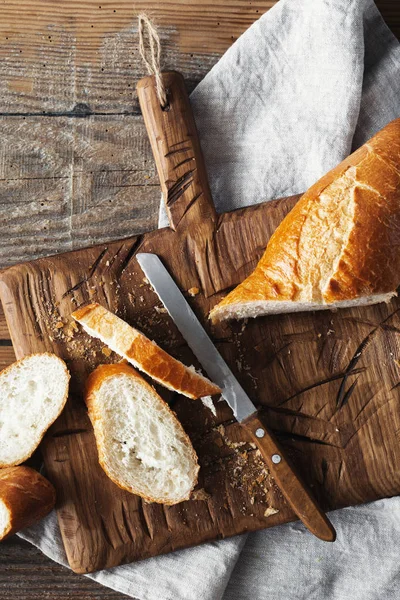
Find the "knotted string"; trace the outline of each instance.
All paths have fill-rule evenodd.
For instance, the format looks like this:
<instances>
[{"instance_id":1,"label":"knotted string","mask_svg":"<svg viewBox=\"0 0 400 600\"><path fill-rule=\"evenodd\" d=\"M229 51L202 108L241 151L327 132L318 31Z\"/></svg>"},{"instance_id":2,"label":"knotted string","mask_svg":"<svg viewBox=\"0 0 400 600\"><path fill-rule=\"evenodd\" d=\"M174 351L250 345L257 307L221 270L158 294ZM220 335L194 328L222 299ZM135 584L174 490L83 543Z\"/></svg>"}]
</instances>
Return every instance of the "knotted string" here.
<instances>
[{"instance_id":1,"label":"knotted string","mask_svg":"<svg viewBox=\"0 0 400 600\"><path fill-rule=\"evenodd\" d=\"M156 28L152 22L146 14L142 13L138 15L139 47L139 51L149 74L155 76L157 94L162 108L165 108L168 104L166 90L162 78L160 64L161 48L159 36Z\"/></svg>"}]
</instances>

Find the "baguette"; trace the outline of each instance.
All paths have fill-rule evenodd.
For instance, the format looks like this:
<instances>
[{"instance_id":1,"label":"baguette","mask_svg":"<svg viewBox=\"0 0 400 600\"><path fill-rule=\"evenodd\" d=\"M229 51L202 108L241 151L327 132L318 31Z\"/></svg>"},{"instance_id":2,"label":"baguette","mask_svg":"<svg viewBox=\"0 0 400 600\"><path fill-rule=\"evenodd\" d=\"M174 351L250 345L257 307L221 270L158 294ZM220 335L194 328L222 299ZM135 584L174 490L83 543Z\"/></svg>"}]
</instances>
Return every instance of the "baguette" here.
<instances>
[{"instance_id":1,"label":"baguette","mask_svg":"<svg viewBox=\"0 0 400 600\"><path fill-rule=\"evenodd\" d=\"M61 412L67 400L70 375L65 364L57 355L47 353L29 355L12 364L0 372L0 467L19 465L31 456L39 444L44 434Z\"/></svg>"},{"instance_id":2,"label":"baguette","mask_svg":"<svg viewBox=\"0 0 400 600\"><path fill-rule=\"evenodd\" d=\"M267 314L329 309L388 302L395 294L400 282L400 118L390 123L370 140L321 179L306 192L272 235L264 254L253 273L214 307L210 314L211 320L254 317Z\"/></svg>"},{"instance_id":3,"label":"baguette","mask_svg":"<svg viewBox=\"0 0 400 600\"><path fill-rule=\"evenodd\" d=\"M150 340L143 334L103 307L96 303L92 303L79 309L72 313L72 317L79 322L88 334L99 339L120 356L167 388L193 399L220 393L220 388L192 368L187 367L164 351L154 342Z\"/></svg>"},{"instance_id":4,"label":"baguette","mask_svg":"<svg viewBox=\"0 0 400 600\"><path fill-rule=\"evenodd\" d=\"M18 466L5 468L0 470L0 541L35 523L45 517L54 507L56 497L54 488L51 483L37 472L27 466Z\"/></svg>"},{"instance_id":5,"label":"baguette","mask_svg":"<svg viewBox=\"0 0 400 600\"><path fill-rule=\"evenodd\" d=\"M187 435L169 407L158 395L152 387L128 364L100 365L89 377L87 384L85 398L90 419L93 425L98 452L100 465L108 476L116 485L149 501L172 505L188 499L192 490L196 483L199 468L196 454Z\"/></svg>"}]
</instances>

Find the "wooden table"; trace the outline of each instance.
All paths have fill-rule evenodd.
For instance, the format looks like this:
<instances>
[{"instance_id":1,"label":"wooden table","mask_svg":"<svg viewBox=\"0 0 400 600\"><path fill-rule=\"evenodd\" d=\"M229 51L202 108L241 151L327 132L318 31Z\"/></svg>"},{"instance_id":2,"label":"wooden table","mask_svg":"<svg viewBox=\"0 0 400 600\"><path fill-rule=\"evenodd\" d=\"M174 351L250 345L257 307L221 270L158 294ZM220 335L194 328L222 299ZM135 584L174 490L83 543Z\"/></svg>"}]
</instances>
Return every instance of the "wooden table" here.
<instances>
[{"instance_id":1,"label":"wooden table","mask_svg":"<svg viewBox=\"0 0 400 600\"><path fill-rule=\"evenodd\" d=\"M0 249L0 268L28 259L145 231L155 228L160 194L154 165L135 94L135 82L145 74L137 52L135 11L149 10L160 24L164 55L164 67L181 70L191 90L240 34L276 2L272 0L230 0L199 1L173 0L132 2L105 0L92 1L60 0L6 0L0 7L0 117L2 121L2 142L0 150L0 214L2 241ZM113 599L125 597L50 561L32 546L14 537L0 545L0 597L29 600L48 598ZM378 0L377 4L391 29L400 37L400 5L398 0ZM12 347L2 314L0 314L0 368L13 361Z\"/></svg>"}]
</instances>

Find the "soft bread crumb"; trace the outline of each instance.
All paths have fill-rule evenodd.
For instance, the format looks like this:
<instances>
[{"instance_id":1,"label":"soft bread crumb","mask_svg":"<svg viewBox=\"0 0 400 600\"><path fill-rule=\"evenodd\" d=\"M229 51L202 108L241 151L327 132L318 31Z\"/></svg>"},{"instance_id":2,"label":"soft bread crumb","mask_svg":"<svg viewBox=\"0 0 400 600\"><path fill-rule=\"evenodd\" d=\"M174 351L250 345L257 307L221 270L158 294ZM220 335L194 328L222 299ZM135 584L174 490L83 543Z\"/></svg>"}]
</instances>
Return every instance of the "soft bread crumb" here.
<instances>
[{"instance_id":1,"label":"soft bread crumb","mask_svg":"<svg viewBox=\"0 0 400 600\"><path fill-rule=\"evenodd\" d=\"M56 356L48 353L29 355L8 367L0 373L0 467L16 465L26 460L33 452L41 441L44 433L60 413L66 401L68 393L69 376L65 363Z\"/></svg>"},{"instance_id":2,"label":"soft bread crumb","mask_svg":"<svg viewBox=\"0 0 400 600\"><path fill-rule=\"evenodd\" d=\"M88 394L86 400L89 410L89 415L93 424L101 465L109 477L123 489L142 496L150 501L168 504L175 504L188 499L192 490L196 483L198 470L197 457L185 432L168 406L144 380L129 366L119 364L100 367L90 376L95 384L88 383Z\"/></svg>"},{"instance_id":3,"label":"soft bread crumb","mask_svg":"<svg viewBox=\"0 0 400 600\"><path fill-rule=\"evenodd\" d=\"M393 297L397 296L397 292L390 292L390 293L367 296L328 304L324 303L283 301L267 301L245 302L227 305L218 305L211 311L210 316L214 322L227 319L233 319L254 318L265 315L326 310L333 310L341 308L350 308L356 306L366 306L384 302L389 302Z\"/></svg>"}]
</instances>

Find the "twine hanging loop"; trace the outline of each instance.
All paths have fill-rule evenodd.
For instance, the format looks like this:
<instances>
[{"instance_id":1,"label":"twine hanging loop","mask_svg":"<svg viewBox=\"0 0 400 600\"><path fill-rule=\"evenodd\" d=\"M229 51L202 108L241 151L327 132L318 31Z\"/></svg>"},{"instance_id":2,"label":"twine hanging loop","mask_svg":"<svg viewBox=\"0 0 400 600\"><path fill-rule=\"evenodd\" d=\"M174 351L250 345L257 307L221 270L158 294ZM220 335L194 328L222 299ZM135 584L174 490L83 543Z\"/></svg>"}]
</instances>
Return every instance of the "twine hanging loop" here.
<instances>
[{"instance_id":1,"label":"twine hanging loop","mask_svg":"<svg viewBox=\"0 0 400 600\"><path fill-rule=\"evenodd\" d=\"M155 76L157 94L162 108L166 108L168 104L167 94L162 77L161 72L160 64L161 48L159 36L156 28L153 23L146 14L142 13L138 15L139 47L139 51L149 74Z\"/></svg>"}]
</instances>

